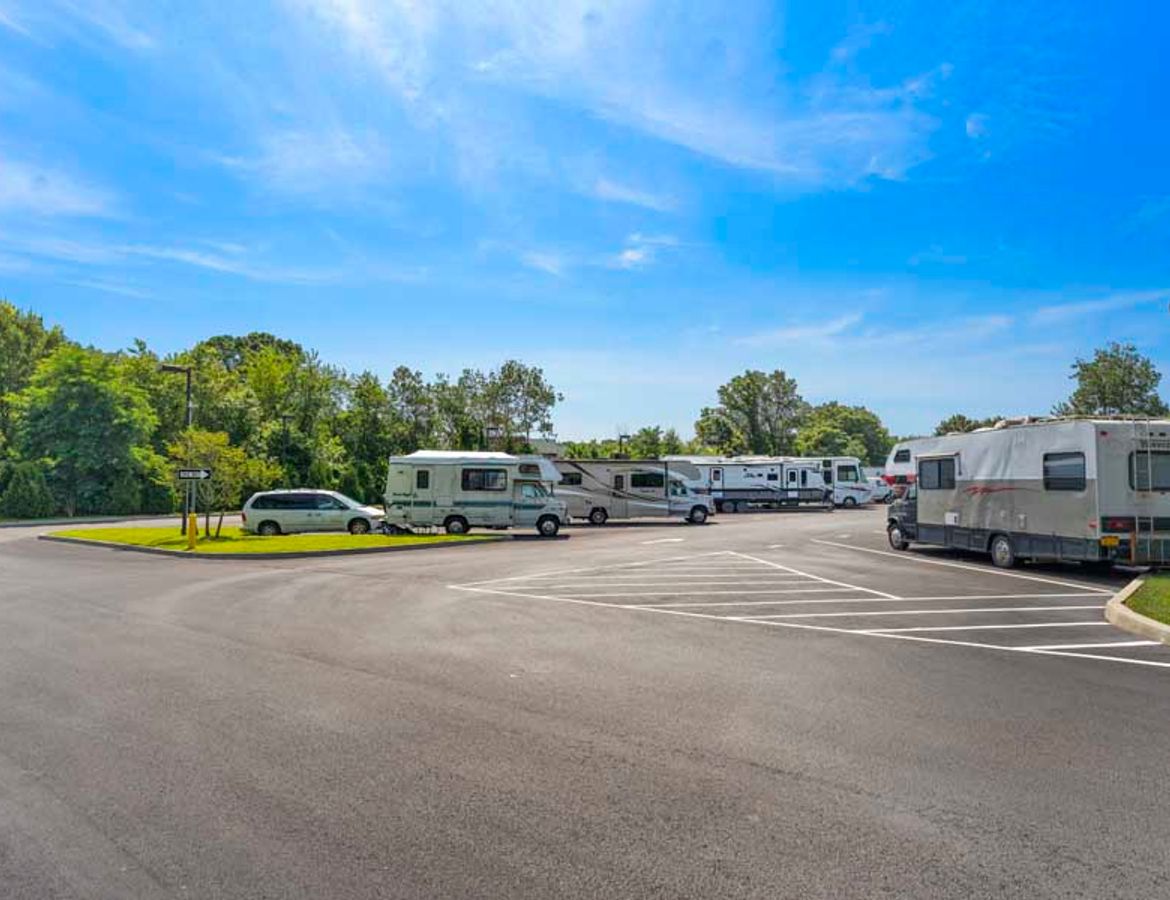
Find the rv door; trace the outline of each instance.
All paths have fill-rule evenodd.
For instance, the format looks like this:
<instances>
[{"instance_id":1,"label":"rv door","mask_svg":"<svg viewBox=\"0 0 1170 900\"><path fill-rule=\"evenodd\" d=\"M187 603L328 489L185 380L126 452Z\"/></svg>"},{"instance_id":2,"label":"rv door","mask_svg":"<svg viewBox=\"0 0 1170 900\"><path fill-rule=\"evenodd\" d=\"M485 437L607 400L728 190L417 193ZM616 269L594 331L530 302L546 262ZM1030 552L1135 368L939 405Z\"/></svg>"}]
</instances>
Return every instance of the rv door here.
<instances>
[{"instance_id":1,"label":"rv door","mask_svg":"<svg viewBox=\"0 0 1170 900\"><path fill-rule=\"evenodd\" d=\"M611 518L625 518L629 516L629 507L626 480L626 475L622 473L615 473L612 477L611 495L608 512Z\"/></svg>"},{"instance_id":2,"label":"rv door","mask_svg":"<svg viewBox=\"0 0 1170 900\"><path fill-rule=\"evenodd\" d=\"M435 514L434 493L434 486L435 472L429 468L415 468L412 473L412 482L411 511L410 516L411 520L420 524L427 524L432 522Z\"/></svg>"}]
</instances>

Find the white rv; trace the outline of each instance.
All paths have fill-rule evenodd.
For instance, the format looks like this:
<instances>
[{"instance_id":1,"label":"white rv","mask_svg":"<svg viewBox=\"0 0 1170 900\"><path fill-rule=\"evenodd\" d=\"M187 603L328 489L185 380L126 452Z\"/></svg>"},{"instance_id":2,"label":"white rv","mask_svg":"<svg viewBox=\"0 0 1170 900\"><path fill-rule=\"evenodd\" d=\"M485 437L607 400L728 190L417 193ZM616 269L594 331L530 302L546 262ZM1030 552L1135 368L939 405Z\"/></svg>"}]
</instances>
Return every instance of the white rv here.
<instances>
[{"instance_id":1,"label":"white rv","mask_svg":"<svg viewBox=\"0 0 1170 900\"><path fill-rule=\"evenodd\" d=\"M594 525L603 525L607 520L640 517L681 517L693 524L703 524L714 510L710 495L697 493L695 481L699 474L695 467L685 463L656 460L592 460L558 459L554 464L561 475L555 494L566 502L570 518L586 519Z\"/></svg>"},{"instance_id":2,"label":"white rv","mask_svg":"<svg viewBox=\"0 0 1170 900\"><path fill-rule=\"evenodd\" d=\"M1170 420L1044 418L1005 420L993 428L898 443L891 451L885 478L902 487L904 494L891 508L888 523L889 544L900 551L915 542L989 552L995 565L1010 566L1020 559L1071 560L1161 565L1170 564Z\"/></svg>"},{"instance_id":3,"label":"white rv","mask_svg":"<svg viewBox=\"0 0 1170 900\"><path fill-rule=\"evenodd\" d=\"M688 463L698 469L697 492L709 494L718 512L740 512L752 507L772 508L786 506L811 505L832 508L832 495L815 464L789 460L758 457L668 456L666 460L673 464Z\"/></svg>"},{"instance_id":4,"label":"white rv","mask_svg":"<svg viewBox=\"0 0 1170 900\"><path fill-rule=\"evenodd\" d=\"M554 537L567 519L566 505L549 491L548 486L560 477L550 461L537 457L519 457L497 452L418 451L406 456L390 458L385 499L386 526L411 529L441 527L449 534L463 534L473 527L500 529L512 527L535 527L542 536Z\"/></svg>"},{"instance_id":5,"label":"white rv","mask_svg":"<svg viewBox=\"0 0 1170 900\"><path fill-rule=\"evenodd\" d=\"M874 500L873 489L864 473L860 460L856 457L846 456L832 457L798 457L790 458L791 462L802 463L819 466L823 481L832 489L834 505L850 508L860 506Z\"/></svg>"}]
</instances>

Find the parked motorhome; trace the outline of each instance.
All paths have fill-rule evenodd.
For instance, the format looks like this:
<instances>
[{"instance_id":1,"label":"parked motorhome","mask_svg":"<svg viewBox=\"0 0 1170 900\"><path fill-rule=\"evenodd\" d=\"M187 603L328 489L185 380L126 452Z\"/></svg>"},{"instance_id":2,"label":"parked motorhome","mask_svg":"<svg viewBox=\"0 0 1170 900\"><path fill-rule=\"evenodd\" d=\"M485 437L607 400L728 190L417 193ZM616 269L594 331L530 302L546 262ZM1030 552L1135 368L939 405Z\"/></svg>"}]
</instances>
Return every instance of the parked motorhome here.
<instances>
[{"instance_id":1,"label":"parked motorhome","mask_svg":"<svg viewBox=\"0 0 1170 900\"><path fill-rule=\"evenodd\" d=\"M803 457L787 458L792 462L818 466L824 483L831 488L835 505L850 508L860 506L874 499L872 487L865 475L860 461L857 457L847 456L836 456L832 457Z\"/></svg>"},{"instance_id":2,"label":"parked motorhome","mask_svg":"<svg viewBox=\"0 0 1170 900\"><path fill-rule=\"evenodd\" d=\"M560 478L551 461L538 457L520 457L498 452L419 451L406 456L390 458L385 500L387 526L411 529L441 527L449 534L463 534L473 527L500 529L512 527L535 527L542 536L555 536L567 518L566 504L552 494L548 486Z\"/></svg>"},{"instance_id":3,"label":"parked motorhome","mask_svg":"<svg viewBox=\"0 0 1170 900\"><path fill-rule=\"evenodd\" d=\"M816 465L788 460L758 457L666 456L669 463L688 463L698 470L696 490L710 496L718 512L740 512L752 507L772 508L786 506L810 505L832 508L832 497Z\"/></svg>"},{"instance_id":4,"label":"parked motorhome","mask_svg":"<svg viewBox=\"0 0 1170 900\"><path fill-rule=\"evenodd\" d=\"M699 477L698 469L687 463L658 460L589 460L559 459L554 463L561 477L555 491L558 498L566 502L570 519L586 519L594 525L603 525L607 520L640 517L681 517L694 524L703 524L714 510L710 495L698 493L694 479Z\"/></svg>"},{"instance_id":5,"label":"parked motorhome","mask_svg":"<svg viewBox=\"0 0 1170 900\"><path fill-rule=\"evenodd\" d=\"M888 521L889 544L900 551L917 542L987 552L997 566L1008 567L1023 559L1170 565L1170 420L1044 418L1006 420L991 429L902 442L891 450L885 476L905 490L891 508Z\"/></svg>"}]
</instances>

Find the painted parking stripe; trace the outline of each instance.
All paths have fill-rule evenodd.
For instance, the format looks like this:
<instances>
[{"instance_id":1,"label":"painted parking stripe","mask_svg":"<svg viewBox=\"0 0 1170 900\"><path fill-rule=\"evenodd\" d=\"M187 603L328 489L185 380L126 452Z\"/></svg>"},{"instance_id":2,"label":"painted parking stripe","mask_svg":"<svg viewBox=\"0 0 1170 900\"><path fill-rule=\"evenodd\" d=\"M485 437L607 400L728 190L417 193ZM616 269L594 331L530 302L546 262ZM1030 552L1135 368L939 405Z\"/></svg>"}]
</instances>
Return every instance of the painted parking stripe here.
<instances>
[{"instance_id":1,"label":"painted parking stripe","mask_svg":"<svg viewBox=\"0 0 1170 900\"><path fill-rule=\"evenodd\" d=\"M1123 641L1100 643L1063 644L1047 645L1036 645L1024 647L1019 649L1035 651L1048 650L1101 649L1105 648L1128 647L1157 646L1161 641L1137 640L1135 641Z\"/></svg>"},{"instance_id":2,"label":"painted parking stripe","mask_svg":"<svg viewBox=\"0 0 1170 900\"><path fill-rule=\"evenodd\" d=\"M693 588L718 587L732 587L785 586L804 583L814 585L819 583L811 581L803 582L789 579L759 580L725 580L714 580L689 581L678 586L689 591ZM605 588L628 587L648 587L661 586L664 580L648 581L621 581L617 582L596 580L569 582L541 583L539 587L546 588L567 589L585 587L601 587Z\"/></svg>"},{"instance_id":3,"label":"painted parking stripe","mask_svg":"<svg viewBox=\"0 0 1170 900\"><path fill-rule=\"evenodd\" d=\"M668 543L679 543L684 542L685 539L681 538L659 538L661 539L648 540L640 542L644 545L650 545Z\"/></svg>"},{"instance_id":4,"label":"painted parking stripe","mask_svg":"<svg viewBox=\"0 0 1170 900\"><path fill-rule=\"evenodd\" d=\"M882 616L915 615L913 616L956 614L996 613L1002 612L1017 613L1044 611L1061 611L1101 609L1099 605L1088 606L1084 605L1069 606L1011 607L972 608L936 610L875 610L818 613L799 613L752 616L751 618L764 620L783 619Z\"/></svg>"},{"instance_id":5,"label":"painted parking stripe","mask_svg":"<svg viewBox=\"0 0 1170 900\"><path fill-rule=\"evenodd\" d=\"M738 552L732 551L736 555L743 558L752 560L777 569L797 574L826 583L852 590L862 591L883 597L894 598L892 594L868 588L860 587L843 582L824 578L793 568Z\"/></svg>"},{"instance_id":6,"label":"painted parking stripe","mask_svg":"<svg viewBox=\"0 0 1170 900\"><path fill-rule=\"evenodd\" d=\"M790 589L738 590L703 590L694 592L683 589L673 589L649 591L585 592L576 590L567 592L571 597L626 597L649 596L684 596L693 593L703 596L783 595L815 593L840 593L842 589L838 586ZM865 589L856 588L859 592Z\"/></svg>"},{"instance_id":7,"label":"painted parking stripe","mask_svg":"<svg viewBox=\"0 0 1170 900\"><path fill-rule=\"evenodd\" d=\"M790 605L806 605L839 603L864 604L974 601L1017 599L1025 599L1034 600L1052 598L1066 599L1070 598L1097 599L1097 595L1081 594L1072 595L1058 594L1042 594L1040 595L989 595L913 597L835 597L827 599L758 601L729 602L725 601L707 603L699 602L655 604L641 604L665 607L763 605L785 606ZM1104 604L1096 604L1087 608L1104 609Z\"/></svg>"},{"instance_id":8,"label":"painted parking stripe","mask_svg":"<svg viewBox=\"0 0 1170 900\"><path fill-rule=\"evenodd\" d=\"M940 566L968 570L983 573L1079 589L1089 592L1112 595L1114 591L1110 589L1100 588L1092 585L1006 571L994 567L973 565L948 561L931 559L888 551L884 551L831 541L812 538L812 543L889 557L905 562Z\"/></svg>"},{"instance_id":9,"label":"painted parking stripe","mask_svg":"<svg viewBox=\"0 0 1170 900\"><path fill-rule=\"evenodd\" d=\"M920 632L1026 629L1065 627L1077 627L1100 626L1112 627L1108 621L1095 621L1027 623L951 626L938 627L934 626L875 629L865 629L860 633L875 634L888 634Z\"/></svg>"}]
</instances>

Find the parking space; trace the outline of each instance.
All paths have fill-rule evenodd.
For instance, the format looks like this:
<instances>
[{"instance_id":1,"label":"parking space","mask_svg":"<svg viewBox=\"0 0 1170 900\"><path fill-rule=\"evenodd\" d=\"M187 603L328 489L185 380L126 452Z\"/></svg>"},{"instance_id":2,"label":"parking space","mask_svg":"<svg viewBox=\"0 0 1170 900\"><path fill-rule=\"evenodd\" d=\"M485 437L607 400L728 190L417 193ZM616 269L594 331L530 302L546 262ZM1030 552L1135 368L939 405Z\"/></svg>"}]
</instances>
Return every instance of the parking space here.
<instances>
[{"instance_id":1,"label":"parking space","mask_svg":"<svg viewBox=\"0 0 1170 900\"><path fill-rule=\"evenodd\" d=\"M511 596L738 623L751 626L793 629L1008 652L1068 657L1170 669L1170 648L1157 642L1138 639L1107 624L1102 611L1115 586L1047 570L1003 571L960 559L889 553L868 542L853 544L843 535L798 545L756 551L720 550L673 556L652 556L621 564L561 570L450 586L464 592Z\"/></svg>"}]
</instances>

